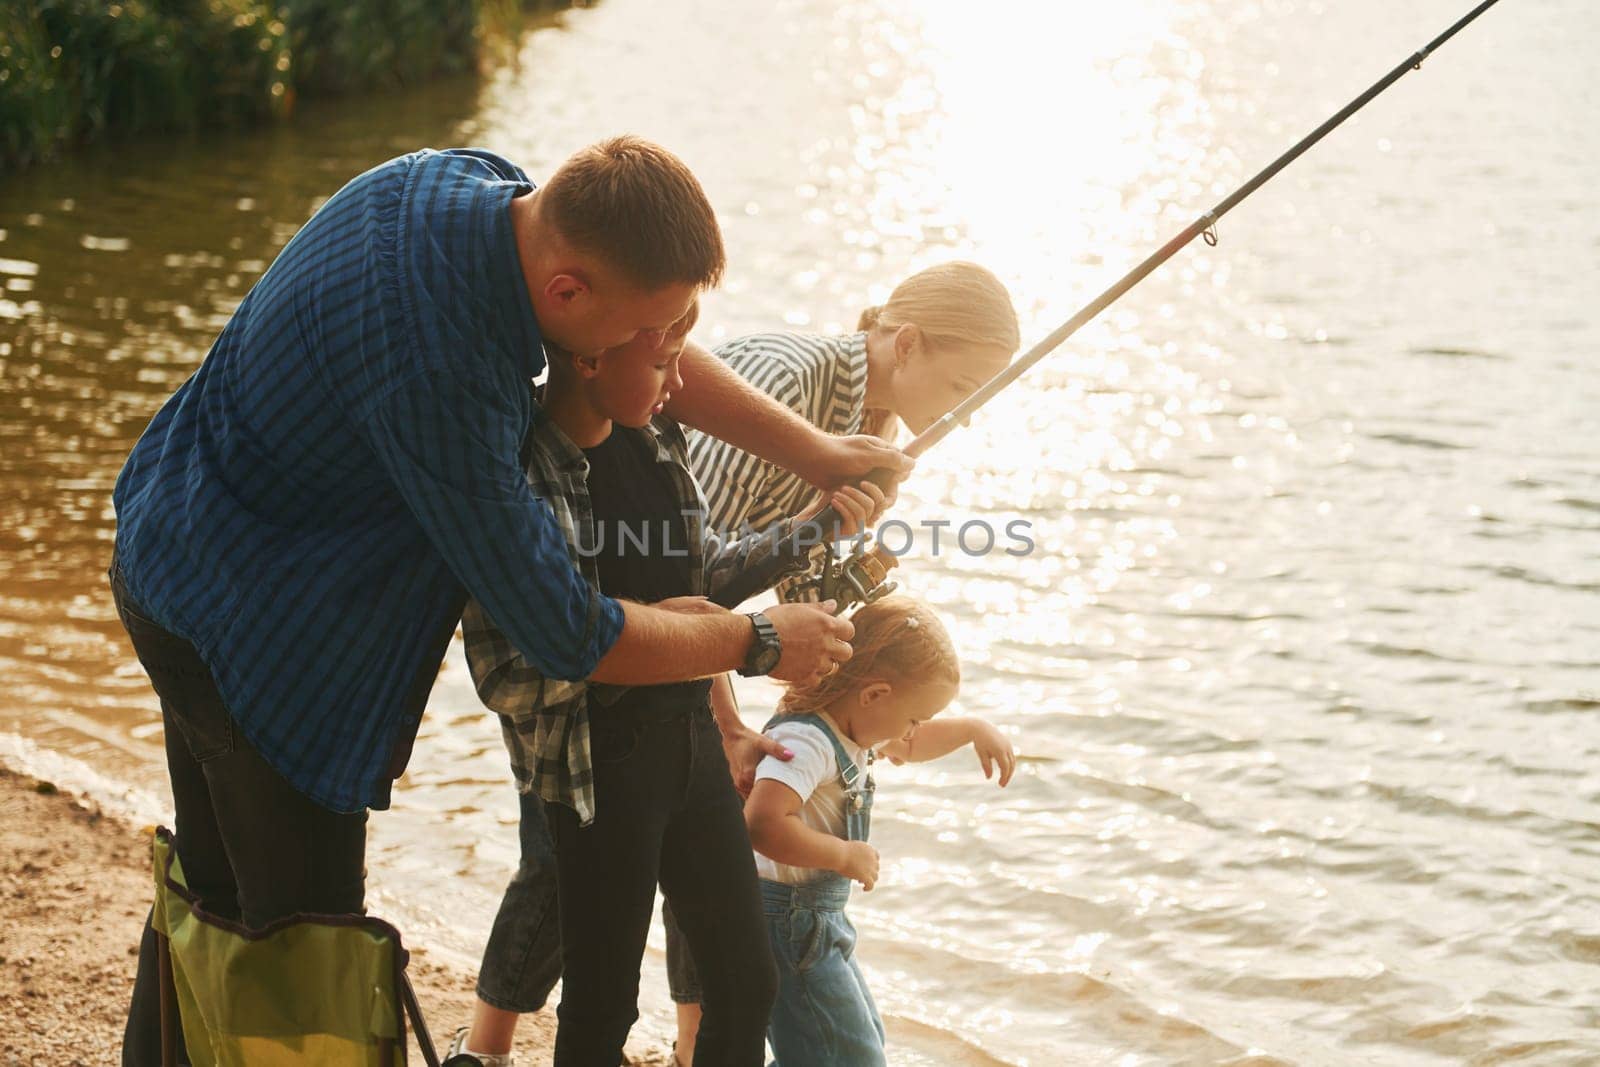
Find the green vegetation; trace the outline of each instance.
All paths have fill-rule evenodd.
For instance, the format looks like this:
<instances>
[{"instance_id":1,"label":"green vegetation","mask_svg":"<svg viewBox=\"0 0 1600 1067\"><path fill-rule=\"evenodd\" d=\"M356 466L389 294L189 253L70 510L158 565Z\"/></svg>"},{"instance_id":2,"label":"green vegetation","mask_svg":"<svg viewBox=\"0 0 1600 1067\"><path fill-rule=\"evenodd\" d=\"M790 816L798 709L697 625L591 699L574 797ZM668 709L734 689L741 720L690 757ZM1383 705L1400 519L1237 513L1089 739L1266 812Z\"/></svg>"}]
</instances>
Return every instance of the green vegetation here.
<instances>
[{"instance_id":1,"label":"green vegetation","mask_svg":"<svg viewBox=\"0 0 1600 1067\"><path fill-rule=\"evenodd\" d=\"M297 96L323 96L414 83L438 74L463 71L476 65L484 18L504 24L508 9L552 5L501 0L0 0L0 168L13 168L51 156L66 147L109 135L193 129L287 116Z\"/></svg>"},{"instance_id":2,"label":"green vegetation","mask_svg":"<svg viewBox=\"0 0 1600 1067\"><path fill-rule=\"evenodd\" d=\"M280 5L289 29L295 90L307 95L326 95L415 82L433 75L467 70L476 62L476 34L479 21L480 0L288 0Z\"/></svg>"}]
</instances>

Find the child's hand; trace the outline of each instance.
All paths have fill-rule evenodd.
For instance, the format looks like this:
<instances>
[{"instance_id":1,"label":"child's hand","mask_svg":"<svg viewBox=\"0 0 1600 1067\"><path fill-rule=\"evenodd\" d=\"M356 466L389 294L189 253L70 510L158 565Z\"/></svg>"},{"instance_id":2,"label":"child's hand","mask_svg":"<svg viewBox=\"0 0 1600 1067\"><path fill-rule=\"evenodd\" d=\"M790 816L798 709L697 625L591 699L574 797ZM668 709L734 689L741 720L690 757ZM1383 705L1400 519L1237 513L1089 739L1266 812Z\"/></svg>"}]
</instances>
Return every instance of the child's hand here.
<instances>
[{"instance_id":1,"label":"child's hand","mask_svg":"<svg viewBox=\"0 0 1600 1067\"><path fill-rule=\"evenodd\" d=\"M835 537L842 539L850 538L871 527L886 509L889 501L882 489L870 482L863 482L858 486L844 485L827 497L819 500L796 516L797 522L803 524L812 520L829 504L833 505L840 518Z\"/></svg>"},{"instance_id":2,"label":"child's hand","mask_svg":"<svg viewBox=\"0 0 1600 1067\"><path fill-rule=\"evenodd\" d=\"M972 746L979 759L986 779L992 777L995 769L999 769L998 785L1003 788L1010 782L1017 761L1014 749L1007 737L990 723L980 720L974 720Z\"/></svg>"},{"instance_id":3,"label":"child's hand","mask_svg":"<svg viewBox=\"0 0 1600 1067\"><path fill-rule=\"evenodd\" d=\"M865 890L870 891L878 880L880 859L878 851L869 843L862 841L845 842L844 859L837 872L855 881L861 882Z\"/></svg>"}]
</instances>

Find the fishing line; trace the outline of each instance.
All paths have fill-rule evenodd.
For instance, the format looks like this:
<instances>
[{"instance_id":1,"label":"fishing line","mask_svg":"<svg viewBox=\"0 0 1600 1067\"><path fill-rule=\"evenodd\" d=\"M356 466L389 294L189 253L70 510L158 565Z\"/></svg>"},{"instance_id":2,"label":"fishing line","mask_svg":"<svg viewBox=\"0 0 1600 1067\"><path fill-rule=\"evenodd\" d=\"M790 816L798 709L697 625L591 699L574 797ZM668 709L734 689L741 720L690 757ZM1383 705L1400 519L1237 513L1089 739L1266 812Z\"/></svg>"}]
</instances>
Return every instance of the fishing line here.
<instances>
[{"instance_id":1,"label":"fishing line","mask_svg":"<svg viewBox=\"0 0 1600 1067\"><path fill-rule=\"evenodd\" d=\"M1197 237L1214 247L1219 241L1217 224L1220 219L1301 155L1406 74L1422 68L1422 62L1499 0L1484 0L1455 23L1406 59L1228 196L1199 217L1025 353L903 448L912 457L920 456L970 418L972 414ZM733 607L788 576L807 569L811 549L823 540L822 531L836 531L840 517L831 504L795 535L784 539L768 559L734 578L711 599L724 607ZM877 469L868 479L885 488L894 480L892 472ZM843 588L858 584L846 581ZM839 566L850 567L851 559Z\"/></svg>"}]
</instances>

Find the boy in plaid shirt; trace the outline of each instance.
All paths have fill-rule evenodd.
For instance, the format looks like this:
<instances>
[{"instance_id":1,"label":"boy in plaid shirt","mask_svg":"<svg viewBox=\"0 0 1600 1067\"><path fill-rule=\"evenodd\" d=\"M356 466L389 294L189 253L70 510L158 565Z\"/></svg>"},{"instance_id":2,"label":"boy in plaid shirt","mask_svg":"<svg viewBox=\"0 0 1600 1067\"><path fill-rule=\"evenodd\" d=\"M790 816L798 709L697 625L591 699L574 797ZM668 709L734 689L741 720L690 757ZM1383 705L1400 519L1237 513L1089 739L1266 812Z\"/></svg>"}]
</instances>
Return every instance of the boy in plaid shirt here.
<instances>
[{"instance_id":1,"label":"boy in plaid shirt","mask_svg":"<svg viewBox=\"0 0 1600 1067\"><path fill-rule=\"evenodd\" d=\"M673 905L705 980L705 1013L697 1059L716 1064L761 1064L775 981L748 837L709 700L710 680L629 689L547 678L526 660L473 601L463 619L469 665L482 700L499 714L522 798L522 864L496 919L479 981L480 1002L468 1050L481 1059L508 1052L517 1013L540 1008L557 976L564 973L556 1063L616 1063L636 1014L639 968L658 883ZM579 572L607 594L686 612L720 611L703 600L821 509L821 503L774 529L732 541L707 528L704 501L690 471L684 434L661 409L681 381L676 365L697 310L692 308L658 347L643 340L593 357L554 353L525 456L533 493L552 507ZM863 526L884 500L876 487L841 489L829 502ZM780 604L767 614L813 608Z\"/></svg>"}]
</instances>

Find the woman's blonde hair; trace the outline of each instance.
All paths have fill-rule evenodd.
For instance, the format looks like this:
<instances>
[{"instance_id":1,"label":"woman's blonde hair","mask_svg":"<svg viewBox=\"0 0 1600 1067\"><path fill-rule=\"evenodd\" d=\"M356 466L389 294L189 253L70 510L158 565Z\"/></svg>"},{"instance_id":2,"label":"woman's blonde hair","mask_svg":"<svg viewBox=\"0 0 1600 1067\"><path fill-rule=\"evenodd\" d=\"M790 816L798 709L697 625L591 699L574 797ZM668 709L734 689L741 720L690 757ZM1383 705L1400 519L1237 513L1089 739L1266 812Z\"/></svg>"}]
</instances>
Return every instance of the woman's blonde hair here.
<instances>
[{"instance_id":1,"label":"woman's blonde hair","mask_svg":"<svg viewBox=\"0 0 1600 1067\"><path fill-rule=\"evenodd\" d=\"M917 325L933 349L961 345L1004 348L1010 354L1020 346L1020 326L1008 292L1000 279L981 265L964 261L953 261L925 269L899 283L885 304L862 311L857 328L861 332L879 328L894 329L907 324Z\"/></svg>"},{"instance_id":2,"label":"woman's blonde hair","mask_svg":"<svg viewBox=\"0 0 1600 1067\"><path fill-rule=\"evenodd\" d=\"M862 681L885 677L893 683L947 681L953 685L960 683L960 662L950 635L931 608L925 602L907 595L891 595L858 609L850 619L856 629L851 643L854 654L833 673L810 685L788 685L777 707L778 714L796 714L825 708Z\"/></svg>"}]
</instances>

